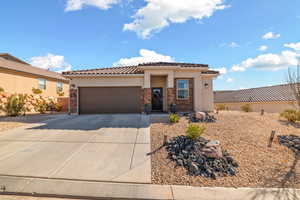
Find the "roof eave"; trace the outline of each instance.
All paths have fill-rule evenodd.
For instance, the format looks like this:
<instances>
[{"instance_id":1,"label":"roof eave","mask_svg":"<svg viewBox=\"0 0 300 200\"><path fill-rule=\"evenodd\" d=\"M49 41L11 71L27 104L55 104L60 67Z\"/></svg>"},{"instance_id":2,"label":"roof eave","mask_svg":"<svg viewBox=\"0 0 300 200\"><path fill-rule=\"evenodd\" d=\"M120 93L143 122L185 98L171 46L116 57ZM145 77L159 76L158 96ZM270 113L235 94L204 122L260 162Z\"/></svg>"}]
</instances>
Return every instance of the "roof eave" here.
<instances>
[{"instance_id":1,"label":"roof eave","mask_svg":"<svg viewBox=\"0 0 300 200\"><path fill-rule=\"evenodd\" d=\"M29 74L36 76L47 78L58 80L62 81L69 82L69 80L62 76L61 78L52 76L49 76L41 74L29 72L20 70L12 69L8 67L6 67L0 66L0 68L2 68L8 70L19 72Z\"/></svg>"},{"instance_id":2,"label":"roof eave","mask_svg":"<svg viewBox=\"0 0 300 200\"><path fill-rule=\"evenodd\" d=\"M63 74L64 77L71 78L76 78L93 77L144 77L144 74Z\"/></svg>"}]
</instances>

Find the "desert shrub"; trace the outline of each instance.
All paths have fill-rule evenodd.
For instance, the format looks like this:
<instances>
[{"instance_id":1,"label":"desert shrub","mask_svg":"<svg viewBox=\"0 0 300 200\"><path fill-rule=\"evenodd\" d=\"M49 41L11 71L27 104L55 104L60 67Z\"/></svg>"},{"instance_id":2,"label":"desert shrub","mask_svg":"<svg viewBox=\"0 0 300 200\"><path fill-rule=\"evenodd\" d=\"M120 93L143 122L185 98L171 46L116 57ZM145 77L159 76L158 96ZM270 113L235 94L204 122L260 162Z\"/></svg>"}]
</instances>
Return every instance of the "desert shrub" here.
<instances>
[{"instance_id":1,"label":"desert shrub","mask_svg":"<svg viewBox=\"0 0 300 200\"><path fill-rule=\"evenodd\" d=\"M280 117L282 117L286 119L287 121L291 122L295 122L300 120L300 112L296 110L290 109L288 109L286 110L281 113L280 112Z\"/></svg>"},{"instance_id":2,"label":"desert shrub","mask_svg":"<svg viewBox=\"0 0 300 200\"><path fill-rule=\"evenodd\" d=\"M169 119L170 123L178 123L180 118L179 117L177 114L171 114L170 116L169 114Z\"/></svg>"},{"instance_id":3,"label":"desert shrub","mask_svg":"<svg viewBox=\"0 0 300 200\"><path fill-rule=\"evenodd\" d=\"M41 99L43 100L40 100L36 103L35 108L36 111L42 114L44 114L47 110L49 105L47 104L45 100Z\"/></svg>"},{"instance_id":4,"label":"desert shrub","mask_svg":"<svg viewBox=\"0 0 300 200\"><path fill-rule=\"evenodd\" d=\"M42 90L38 88L32 88L32 91L33 93L39 95L37 94L42 94Z\"/></svg>"},{"instance_id":5,"label":"desert shrub","mask_svg":"<svg viewBox=\"0 0 300 200\"><path fill-rule=\"evenodd\" d=\"M22 114L25 114L26 111L25 106L26 95L20 94L13 94L7 98L7 102L2 106L1 105L1 110L8 116L18 116Z\"/></svg>"},{"instance_id":6,"label":"desert shrub","mask_svg":"<svg viewBox=\"0 0 300 200\"><path fill-rule=\"evenodd\" d=\"M57 94L60 96L64 96L64 92L62 91L57 91Z\"/></svg>"},{"instance_id":7,"label":"desert shrub","mask_svg":"<svg viewBox=\"0 0 300 200\"><path fill-rule=\"evenodd\" d=\"M0 93L3 92L4 92L4 90L1 86L0 88Z\"/></svg>"},{"instance_id":8,"label":"desert shrub","mask_svg":"<svg viewBox=\"0 0 300 200\"><path fill-rule=\"evenodd\" d=\"M245 104L241 106L241 110L245 112L251 112L252 110L251 106L249 105L251 104Z\"/></svg>"},{"instance_id":9,"label":"desert shrub","mask_svg":"<svg viewBox=\"0 0 300 200\"><path fill-rule=\"evenodd\" d=\"M61 112L63 107L61 104L56 103L55 105L55 109L57 112Z\"/></svg>"},{"instance_id":10,"label":"desert shrub","mask_svg":"<svg viewBox=\"0 0 300 200\"><path fill-rule=\"evenodd\" d=\"M202 135L205 129L205 127L194 124L189 124L189 125L186 131L187 137L191 139L196 139Z\"/></svg>"},{"instance_id":11,"label":"desert shrub","mask_svg":"<svg viewBox=\"0 0 300 200\"><path fill-rule=\"evenodd\" d=\"M224 104L218 104L216 107L217 110L225 110L226 109L226 105Z\"/></svg>"}]
</instances>

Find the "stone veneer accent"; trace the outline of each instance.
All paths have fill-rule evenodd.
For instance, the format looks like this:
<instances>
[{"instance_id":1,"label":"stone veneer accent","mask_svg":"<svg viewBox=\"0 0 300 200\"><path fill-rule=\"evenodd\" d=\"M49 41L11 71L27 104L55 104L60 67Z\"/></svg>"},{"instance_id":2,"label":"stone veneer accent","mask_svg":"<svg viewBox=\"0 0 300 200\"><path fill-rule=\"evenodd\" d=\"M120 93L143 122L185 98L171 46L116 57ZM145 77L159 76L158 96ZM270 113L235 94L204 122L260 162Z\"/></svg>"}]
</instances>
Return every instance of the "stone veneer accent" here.
<instances>
[{"instance_id":1,"label":"stone veneer accent","mask_svg":"<svg viewBox=\"0 0 300 200\"><path fill-rule=\"evenodd\" d=\"M173 80L175 81L174 82L175 90L174 88L175 94L175 98L176 110L179 112L194 111L194 79L192 78L177 78ZM185 100L181 100L177 99L176 93L177 89L177 85L176 82L178 79L182 79L189 80L189 99Z\"/></svg>"},{"instance_id":2,"label":"stone veneer accent","mask_svg":"<svg viewBox=\"0 0 300 200\"><path fill-rule=\"evenodd\" d=\"M176 92L175 88L167 88L167 110L170 111L170 108L171 104L175 103L176 105Z\"/></svg>"},{"instance_id":3,"label":"stone veneer accent","mask_svg":"<svg viewBox=\"0 0 300 200\"><path fill-rule=\"evenodd\" d=\"M142 100L141 105L141 111L144 112L145 106L145 104L151 104L151 99L152 97L151 92L151 88L142 88L141 96Z\"/></svg>"},{"instance_id":4,"label":"stone veneer accent","mask_svg":"<svg viewBox=\"0 0 300 200\"><path fill-rule=\"evenodd\" d=\"M71 88L70 86L70 113L77 113L77 107L78 109L77 100L77 93L78 89L76 88Z\"/></svg>"}]
</instances>

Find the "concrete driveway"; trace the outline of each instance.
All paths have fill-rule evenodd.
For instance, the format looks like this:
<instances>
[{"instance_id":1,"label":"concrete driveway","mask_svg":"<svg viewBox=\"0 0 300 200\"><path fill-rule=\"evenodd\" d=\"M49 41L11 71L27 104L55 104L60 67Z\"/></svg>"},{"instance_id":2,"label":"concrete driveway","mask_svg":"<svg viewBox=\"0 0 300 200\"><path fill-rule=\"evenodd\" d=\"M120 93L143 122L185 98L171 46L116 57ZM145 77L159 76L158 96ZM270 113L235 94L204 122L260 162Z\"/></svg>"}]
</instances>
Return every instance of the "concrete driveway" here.
<instances>
[{"instance_id":1,"label":"concrete driveway","mask_svg":"<svg viewBox=\"0 0 300 200\"><path fill-rule=\"evenodd\" d=\"M149 118L145 115L93 115L71 116L60 116L55 119L41 123L19 128L5 132L0 135L0 175L64 179L122 182L143 183L151 183L151 169L150 156L145 155L150 151L150 141Z\"/></svg>"}]
</instances>

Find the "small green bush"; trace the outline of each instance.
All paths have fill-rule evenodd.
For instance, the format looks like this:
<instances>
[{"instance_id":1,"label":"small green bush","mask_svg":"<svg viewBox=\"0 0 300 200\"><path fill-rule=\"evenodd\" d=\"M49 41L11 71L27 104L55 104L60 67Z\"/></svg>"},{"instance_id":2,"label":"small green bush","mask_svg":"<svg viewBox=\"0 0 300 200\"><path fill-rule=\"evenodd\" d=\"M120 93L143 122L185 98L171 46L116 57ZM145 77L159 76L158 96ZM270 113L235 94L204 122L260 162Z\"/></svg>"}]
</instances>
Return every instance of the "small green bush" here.
<instances>
[{"instance_id":1,"label":"small green bush","mask_svg":"<svg viewBox=\"0 0 300 200\"><path fill-rule=\"evenodd\" d=\"M13 94L7 98L7 102L2 106L1 105L1 110L8 116L18 116L22 114L25 114L26 111L25 106L26 95L19 94Z\"/></svg>"},{"instance_id":2,"label":"small green bush","mask_svg":"<svg viewBox=\"0 0 300 200\"><path fill-rule=\"evenodd\" d=\"M171 114L170 116L169 114L169 119L170 123L178 123L180 119L180 117L176 114Z\"/></svg>"},{"instance_id":3,"label":"small green bush","mask_svg":"<svg viewBox=\"0 0 300 200\"><path fill-rule=\"evenodd\" d=\"M42 90L38 88L32 88L32 91L33 93L39 95L37 94L42 94Z\"/></svg>"},{"instance_id":4,"label":"small green bush","mask_svg":"<svg viewBox=\"0 0 300 200\"><path fill-rule=\"evenodd\" d=\"M251 106L249 105L251 104L243 104L245 105L241 106L241 110L245 112L251 112L252 110Z\"/></svg>"},{"instance_id":5,"label":"small green bush","mask_svg":"<svg viewBox=\"0 0 300 200\"><path fill-rule=\"evenodd\" d=\"M57 103L56 105L55 103L55 109L57 112L61 112L63 107L62 105Z\"/></svg>"},{"instance_id":6,"label":"small green bush","mask_svg":"<svg viewBox=\"0 0 300 200\"><path fill-rule=\"evenodd\" d=\"M205 130L205 127L194 124L190 124L187 129L186 132L188 138L192 139L196 139L202 135Z\"/></svg>"},{"instance_id":7,"label":"small green bush","mask_svg":"<svg viewBox=\"0 0 300 200\"><path fill-rule=\"evenodd\" d=\"M45 100L39 100L35 106L35 110L40 113L43 114L47 111L48 105Z\"/></svg>"},{"instance_id":8,"label":"small green bush","mask_svg":"<svg viewBox=\"0 0 300 200\"><path fill-rule=\"evenodd\" d=\"M293 123L300 120L300 112L296 110L290 109L288 109L286 110L281 113L280 112L280 117L286 118L285 119L289 122L293 122Z\"/></svg>"},{"instance_id":9,"label":"small green bush","mask_svg":"<svg viewBox=\"0 0 300 200\"><path fill-rule=\"evenodd\" d=\"M224 104L218 104L217 106L216 104L216 109L220 111L221 110L225 110L226 109L226 105Z\"/></svg>"},{"instance_id":10,"label":"small green bush","mask_svg":"<svg viewBox=\"0 0 300 200\"><path fill-rule=\"evenodd\" d=\"M4 90L1 86L0 88L0 93L3 92L4 92Z\"/></svg>"},{"instance_id":11,"label":"small green bush","mask_svg":"<svg viewBox=\"0 0 300 200\"><path fill-rule=\"evenodd\" d=\"M63 96L64 96L64 92L62 91L57 91L57 93L60 97Z\"/></svg>"}]
</instances>

